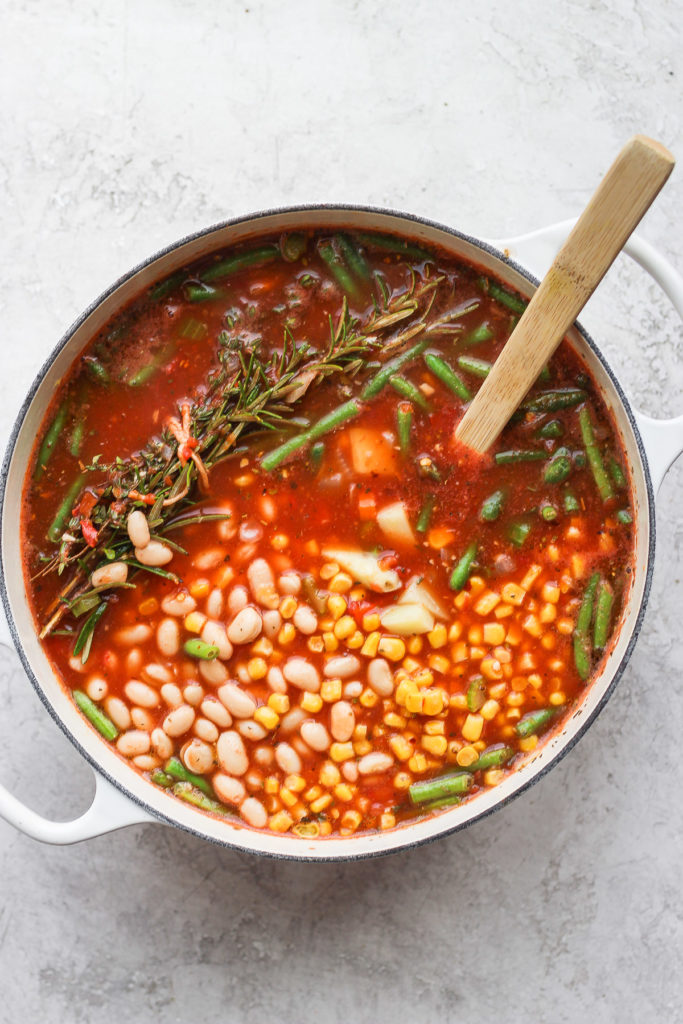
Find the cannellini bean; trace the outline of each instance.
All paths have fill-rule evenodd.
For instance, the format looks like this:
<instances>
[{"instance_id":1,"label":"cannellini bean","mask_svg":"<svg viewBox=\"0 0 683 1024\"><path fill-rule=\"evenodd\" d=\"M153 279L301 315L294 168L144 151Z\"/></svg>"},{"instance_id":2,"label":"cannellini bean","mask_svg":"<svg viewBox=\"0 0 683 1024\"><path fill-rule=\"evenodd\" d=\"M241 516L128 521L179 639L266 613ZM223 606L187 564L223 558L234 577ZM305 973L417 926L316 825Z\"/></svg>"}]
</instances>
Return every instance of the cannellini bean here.
<instances>
[{"instance_id":1,"label":"cannellini bean","mask_svg":"<svg viewBox=\"0 0 683 1024\"><path fill-rule=\"evenodd\" d=\"M120 698L112 696L105 699L105 710L118 729L123 731L129 728L131 724L131 717L129 708Z\"/></svg>"},{"instance_id":2,"label":"cannellini bean","mask_svg":"<svg viewBox=\"0 0 683 1024\"><path fill-rule=\"evenodd\" d=\"M264 768L269 768L272 764L274 760L274 752L272 747L266 744L263 744L256 747L252 752L253 762Z\"/></svg>"},{"instance_id":3,"label":"cannellini bean","mask_svg":"<svg viewBox=\"0 0 683 1024\"><path fill-rule=\"evenodd\" d=\"M134 706L130 712L131 718L131 722L135 729L151 732L154 725L154 722L148 711L138 706Z\"/></svg>"},{"instance_id":4,"label":"cannellini bean","mask_svg":"<svg viewBox=\"0 0 683 1024\"><path fill-rule=\"evenodd\" d=\"M360 660L354 655L343 655L341 656L335 656L327 660L323 670L324 674L327 678L348 678L357 674L361 666Z\"/></svg>"},{"instance_id":5,"label":"cannellini bean","mask_svg":"<svg viewBox=\"0 0 683 1024\"><path fill-rule=\"evenodd\" d=\"M228 678L228 673L227 669L223 663L217 659L209 661L203 660L199 662L199 672L204 680L208 683L215 686L219 685Z\"/></svg>"},{"instance_id":6,"label":"cannellini bean","mask_svg":"<svg viewBox=\"0 0 683 1024\"><path fill-rule=\"evenodd\" d=\"M302 585L301 579L295 571L286 571L280 575L278 582L279 589L284 594L288 594L296 596L300 593Z\"/></svg>"},{"instance_id":7,"label":"cannellini bean","mask_svg":"<svg viewBox=\"0 0 683 1024\"><path fill-rule=\"evenodd\" d=\"M166 760L172 756L174 747L171 738L161 728L157 727L151 732L151 742L152 748L155 752L162 760Z\"/></svg>"},{"instance_id":8,"label":"cannellini bean","mask_svg":"<svg viewBox=\"0 0 683 1024\"><path fill-rule=\"evenodd\" d=\"M302 762L300 756L290 744L285 742L280 742L275 749L275 759L278 766L285 774L298 774L302 769Z\"/></svg>"},{"instance_id":9,"label":"cannellini bean","mask_svg":"<svg viewBox=\"0 0 683 1024\"><path fill-rule=\"evenodd\" d=\"M165 703L172 707L176 707L182 704L182 694L178 686L173 683L168 683L161 686L160 693Z\"/></svg>"},{"instance_id":10,"label":"cannellini bean","mask_svg":"<svg viewBox=\"0 0 683 1024\"><path fill-rule=\"evenodd\" d=\"M216 548L207 549L197 555L193 559L193 566L201 571L207 571L215 568L225 561L227 552L224 548L214 547Z\"/></svg>"},{"instance_id":11,"label":"cannellini bean","mask_svg":"<svg viewBox=\"0 0 683 1024\"><path fill-rule=\"evenodd\" d=\"M140 510L133 510L127 517L127 531L134 548L145 549L150 542L150 532L147 519L144 513Z\"/></svg>"},{"instance_id":12,"label":"cannellini bean","mask_svg":"<svg viewBox=\"0 0 683 1024\"><path fill-rule=\"evenodd\" d=\"M138 730L130 730L120 735L116 743L117 748L123 756L130 758L147 753L150 748L150 737L148 733Z\"/></svg>"},{"instance_id":13,"label":"cannellini bean","mask_svg":"<svg viewBox=\"0 0 683 1024\"><path fill-rule=\"evenodd\" d=\"M393 672L388 662L382 658L376 658L370 661L367 671L367 678L369 686L380 696L387 697L393 693L394 685Z\"/></svg>"},{"instance_id":14,"label":"cannellini bean","mask_svg":"<svg viewBox=\"0 0 683 1024\"><path fill-rule=\"evenodd\" d=\"M266 681L271 690L276 693L287 693L287 685L282 672L278 666L271 666L268 670L266 677Z\"/></svg>"},{"instance_id":15,"label":"cannellini bean","mask_svg":"<svg viewBox=\"0 0 683 1024\"><path fill-rule=\"evenodd\" d=\"M217 757L220 765L227 774L240 777L245 774L249 765L249 761L242 737L235 731L229 730L224 732L219 736L216 746Z\"/></svg>"},{"instance_id":16,"label":"cannellini bean","mask_svg":"<svg viewBox=\"0 0 683 1024\"><path fill-rule=\"evenodd\" d=\"M290 657L284 665L283 672L286 680L292 685L300 689L312 692L318 692L320 688L320 677L317 670L312 664L302 657Z\"/></svg>"},{"instance_id":17,"label":"cannellini bean","mask_svg":"<svg viewBox=\"0 0 683 1024\"><path fill-rule=\"evenodd\" d=\"M222 728L228 728L232 723L232 717L226 707L215 697L211 695L206 697L202 702L200 710L205 717L218 726Z\"/></svg>"},{"instance_id":18,"label":"cannellini bean","mask_svg":"<svg viewBox=\"0 0 683 1024\"><path fill-rule=\"evenodd\" d=\"M224 596L222 591L218 588L214 588L210 593L207 599L206 606L206 612L210 619L219 619L223 613L224 603Z\"/></svg>"},{"instance_id":19,"label":"cannellini bean","mask_svg":"<svg viewBox=\"0 0 683 1024\"><path fill-rule=\"evenodd\" d=\"M136 767L143 771L151 771L160 766L160 761L158 757L148 754L142 754L134 757L132 760Z\"/></svg>"},{"instance_id":20,"label":"cannellini bean","mask_svg":"<svg viewBox=\"0 0 683 1024\"><path fill-rule=\"evenodd\" d=\"M216 510L227 516L226 518L218 522L216 526L216 532L221 540L228 541L234 538L237 532L237 528L236 517L232 506L224 506Z\"/></svg>"},{"instance_id":21,"label":"cannellini bean","mask_svg":"<svg viewBox=\"0 0 683 1024\"><path fill-rule=\"evenodd\" d=\"M219 735L219 731L216 725L212 722L205 718L197 718L192 729L197 737L209 743L215 743Z\"/></svg>"},{"instance_id":22,"label":"cannellini bean","mask_svg":"<svg viewBox=\"0 0 683 1024\"><path fill-rule=\"evenodd\" d=\"M247 790L252 793L258 792L263 789L263 785L264 777L261 771L254 767L251 766L243 778Z\"/></svg>"},{"instance_id":23,"label":"cannellini bean","mask_svg":"<svg viewBox=\"0 0 683 1024\"><path fill-rule=\"evenodd\" d=\"M282 717L279 730L282 735L287 735L298 729L301 724L308 716L302 708L294 707Z\"/></svg>"},{"instance_id":24,"label":"cannellini bean","mask_svg":"<svg viewBox=\"0 0 683 1024\"><path fill-rule=\"evenodd\" d=\"M184 746L181 755L182 760L188 770L194 773L202 775L213 769L214 761L212 746L198 738L192 740Z\"/></svg>"},{"instance_id":25,"label":"cannellini bean","mask_svg":"<svg viewBox=\"0 0 683 1024\"><path fill-rule=\"evenodd\" d=\"M363 690L363 684L358 680L353 680L346 683L343 688L343 693L344 697L350 700L358 698L361 694Z\"/></svg>"},{"instance_id":26,"label":"cannellini bean","mask_svg":"<svg viewBox=\"0 0 683 1024\"><path fill-rule=\"evenodd\" d=\"M358 766L357 762L353 760L350 760L343 763L341 767L341 772L346 781L353 783L357 782L358 774Z\"/></svg>"},{"instance_id":27,"label":"cannellini bean","mask_svg":"<svg viewBox=\"0 0 683 1024\"><path fill-rule=\"evenodd\" d=\"M260 541L263 536L263 527L254 520L242 522L239 528L239 540L245 543L251 543Z\"/></svg>"},{"instance_id":28,"label":"cannellini bean","mask_svg":"<svg viewBox=\"0 0 683 1024\"><path fill-rule=\"evenodd\" d=\"M245 644L250 643L257 639L262 630L262 619L260 614L255 608L248 606L237 613L235 617L228 627L227 634L229 641L233 644Z\"/></svg>"},{"instance_id":29,"label":"cannellini bean","mask_svg":"<svg viewBox=\"0 0 683 1024\"><path fill-rule=\"evenodd\" d=\"M300 730L301 737L311 749L320 752L328 749L331 743L331 739L327 730L323 724L316 721L310 720L302 723Z\"/></svg>"},{"instance_id":30,"label":"cannellini bean","mask_svg":"<svg viewBox=\"0 0 683 1024\"><path fill-rule=\"evenodd\" d=\"M225 627L222 623L209 619L205 624L201 633L201 639L207 643L218 647L220 658L227 660L232 657L233 651L233 647L228 639Z\"/></svg>"},{"instance_id":31,"label":"cannellini bean","mask_svg":"<svg viewBox=\"0 0 683 1024\"><path fill-rule=\"evenodd\" d=\"M264 635L269 639L273 639L278 633L282 624L282 618L280 612L276 609L268 609L263 612L262 617Z\"/></svg>"},{"instance_id":32,"label":"cannellini bean","mask_svg":"<svg viewBox=\"0 0 683 1024\"><path fill-rule=\"evenodd\" d=\"M270 495L262 495L259 500L260 518L266 522L273 522L276 517L277 511L275 503Z\"/></svg>"},{"instance_id":33,"label":"cannellini bean","mask_svg":"<svg viewBox=\"0 0 683 1024\"><path fill-rule=\"evenodd\" d=\"M204 695L204 688L198 682L194 681L186 685L183 690L184 701L194 707L199 705L203 699Z\"/></svg>"},{"instance_id":34,"label":"cannellini bean","mask_svg":"<svg viewBox=\"0 0 683 1024\"><path fill-rule=\"evenodd\" d=\"M240 814L247 823L253 827L258 828L262 828L266 825L268 818L266 810L263 804L256 797L247 797L240 806Z\"/></svg>"},{"instance_id":35,"label":"cannellini bean","mask_svg":"<svg viewBox=\"0 0 683 1024\"><path fill-rule=\"evenodd\" d=\"M145 643L149 639L152 634L152 630L150 626L144 623L141 623L119 629L115 635L115 641L124 646L132 646Z\"/></svg>"},{"instance_id":36,"label":"cannellini bean","mask_svg":"<svg viewBox=\"0 0 683 1024\"><path fill-rule=\"evenodd\" d=\"M180 645L180 632L178 623L175 618L168 617L161 620L157 628L156 637L157 646L161 654L170 658L175 656L178 652Z\"/></svg>"},{"instance_id":37,"label":"cannellini bean","mask_svg":"<svg viewBox=\"0 0 683 1024\"><path fill-rule=\"evenodd\" d=\"M128 565L123 562L114 561L97 569L91 575L91 583L93 587L104 587L126 582L128 574Z\"/></svg>"},{"instance_id":38,"label":"cannellini bean","mask_svg":"<svg viewBox=\"0 0 683 1024\"><path fill-rule=\"evenodd\" d=\"M68 663L71 670L78 673L82 673L88 670L82 662L80 656L71 655L68 660Z\"/></svg>"},{"instance_id":39,"label":"cannellini bean","mask_svg":"<svg viewBox=\"0 0 683 1024\"><path fill-rule=\"evenodd\" d=\"M296 629L305 635L309 635L314 634L318 626L318 619L314 611L308 605L300 604L295 610L292 621Z\"/></svg>"},{"instance_id":40,"label":"cannellini bean","mask_svg":"<svg viewBox=\"0 0 683 1024\"><path fill-rule=\"evenodd\" d=\"M144 677L153 683L159 685L159 684L168 683L173 681L173 674L171 670L165 666L158 663L151 662L144 666L141 673Z\"/></svg>"},{"instance_id":41,"label":"cannellini bean","mask_svg":"<svg viewBox=\"0 0 683 1024\"><path fill-rule=\"evenodd\" d=\"M137 675L142 665L143 659L141 648L135 647L128 652L126 659L126 668L127 674L132 676Z\"/></svg>"},{"instance_id":42,"label":"cannellini bean","mask_svg":"<svg viewBox=\"0 0 683 1024\"><path fill-rule=\"evenodd\" d=\"M157 540L152 540L143 548L135 547L135 555L137 559L141 564L152 567L159 567L169 563L173 556L173 551L166 545Z\"/></svg>"},{"instance_id":43,"label":"cannellini bean","mask_svg":"<svg viewBox=\"0 0 683 1024\"><path fill-rule=\"evenodd\" d=\"M131 680L125 684L124 691L126 696L132 703L145 708L153 708L159 706L159 693L147 684L136 680Z\"/></svg>"},{"instance_id":44,"label":"cannellini bean","mask_svg":"<svg viewBox=\"0 0 683 1024\"><path fill-rule=\"evenodd\" d=\"M238 732L245 738L257 742L265 738L268 734L266 729L258 723L252 720L239 720L236 725Z\"/></svg>"},{"instance_id":45,"label":"cannellini bean","mask_svg":"<svg viewBox=\"0 0 683 1024\"><path fill-rule=\"evenodd\" d=\"M165 597L161 602L161 609L167 615L178 617L183 617L196 609L196 601L187 591L180 591L171 596Z\"/></svg>"},{"instance_id":46,"label":"cannellini bean","mask_svg":"<svg viewBox=\"0 0 683 1024\"><path fill-rule=\"evenodd\" d=\"M101 701L107 696L108 690L108 684L101 676L93 675L88 680L85 686L86 694L94 701Z\"/></svg>"},{"instance_id":47,"label":"cannellini bean","mask_svg":"<svg viewBox=\"0 0 683 1024\"><path fill-rule=\"evenodd\" d=\"M217 690L217 695L219 699L233 716L237 718L246 719L252 718L257 707L257 703L251 695L242 689L234 682L227 682Z\"/></svg>"},{"instance_id":48,"label":"cannellini bean","mask_svg":"<svg viewBox=\"0 0 683 1024\"><path fill-rule=\"evenodd\" d=\"M300 735L295 735L291 737L291 743L294 748L301 756L305 760L310 759L313 753L311 749L301 737Z\"/></svg>"},{"instance_id":49,"label":"cannellini bean","mask_svg":"<svg viewBox=\"0 0 683 1024\"><path fill-rule=\"evenodd\" d=\"M279 596L274 581L274 577L271 567L264 558L257 558L252 561L247 570L247 576L252 594L257 602L267 608L273 610L277 609L279 602Z\"/></svg>"},{"instance_id":50,"label":"cannellini bean","mask_svg":"<svg viewBox=\"0 0 683 1024\"><path fill-rule=\"evenodd\" d=\"M238 681L244 685L249 685L252 681L246 664L240 662L235 669L235 674Z\"/></svg>"},{"instance_id":51,"label":"cannellini bean","mask_svg":"<svg viewBox=\"0 0 683 1024\"><path fill-rule=\"evenodd\" d=\"M372 752L361 757L358 763L358 770L361 775L366 775L386 771L391 768L394 762L392 757L387 754L380 752Z\"/></svg>"},{"instance_id":52,"label":"cannellini bean","mask_svg":"<svg viewBox=\"0 0 683 1024\"><path fill-rule=\"evenodd\" d=\"M344 742L350 739L353 733L355 726L355 715L353 707L348 701L341 700L333 703L330 712L330 726L332 735L334 739L340 742Z\"/></svg>"},{"instance_id":53,"label":"cannellini bean","mask_svg":"<svg viewBox=\"0 0 683 1024\"><path fill-rule=\"evenodd\" d=\"M247 589L241 585L237 585L229 592L227 601L229 610L234 616L248 604L249 597Z\"/></svg>"},{"instance_id":54,"label":"cannellini bean","mask_svg":"<svg viewBox=\"0 0 683 1024\"><path fill-rule=\"evenodd\" d=\"M240 780L219 772L212 776L212 785L217 796L221 802L237 806L246 798L246 791L244 785Z\"/></svg>"},{"instance_id":55,"label":"cannellini bean","mask_svg":"<svg viewBox=\"0 0 683 1024\"><path fill-rule=\"evenodd\" d=\"M162 727L165 733L174 738L182 735L190 729L195 719L195 711L190 705L182 704L173 709L167 714L162 723Z\"/></svg>"}]
</instances>

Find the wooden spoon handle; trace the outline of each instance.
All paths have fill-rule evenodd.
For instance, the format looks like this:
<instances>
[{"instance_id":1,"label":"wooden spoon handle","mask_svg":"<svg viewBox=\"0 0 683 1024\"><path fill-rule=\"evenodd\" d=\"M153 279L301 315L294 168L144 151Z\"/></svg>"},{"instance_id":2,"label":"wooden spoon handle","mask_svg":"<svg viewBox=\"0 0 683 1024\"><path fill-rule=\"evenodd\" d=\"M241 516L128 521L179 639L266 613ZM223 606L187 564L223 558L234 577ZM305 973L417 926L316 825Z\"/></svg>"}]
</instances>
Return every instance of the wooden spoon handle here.
<instances>
[{"instance_id":1,"label":"wooden spoon handle","mask_svg":"<svg viewBox=\"0 0 683 1024\"><path fill-rule=\"evenodd\" d=\"M532 385L670 175L675 162L670 152L656 141L637 134L625 145L604 177L548 271L495 363L491 372L478 392L456 430L456 438L477 452L485 452L495 440Z\"/></svg>"}]
</instances>

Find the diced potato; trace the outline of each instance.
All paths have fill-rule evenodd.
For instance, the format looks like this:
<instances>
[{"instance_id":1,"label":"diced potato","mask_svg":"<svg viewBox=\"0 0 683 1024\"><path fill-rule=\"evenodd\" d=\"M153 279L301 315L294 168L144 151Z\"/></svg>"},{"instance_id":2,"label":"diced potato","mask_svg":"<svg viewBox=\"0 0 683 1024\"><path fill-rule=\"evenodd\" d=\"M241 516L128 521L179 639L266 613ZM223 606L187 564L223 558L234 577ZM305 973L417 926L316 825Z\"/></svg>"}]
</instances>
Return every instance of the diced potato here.
<instances>
[{"instance_id":1,"label":"diced potato","mask_svg":"<svg viewBox=\"0 0 683 1024\"><path fill-rule=\"evenodd\" d=\"M361 474L396 475L396 457L392 440L387 439L380 431L365 427L353 427L348 430L354 472Z\"/></svg>"},{"instance_id":2,"label":"diced potato","mask_svg":"<svg viewBox=\"0 0 683 1024\"><path fill-rule=\"evenodd\" d=\"M417 542L409 520L405 505L401 501L397 501L380 509L376 517L379 527L393 544L401 546L411 546Z\"/></svg>"},{"instance_id":3,"label":"diced potato","mask_svg":"<svg viewBox=\"0 0 683 1024\"><path fill-rule=\"evenodd\" d=\"M380 614L382 627L386 630L399 635L411 635L427 633L434 628L434 618L430 611L421 604L397 604L384 609Z\"/></svg>"},{"instance_id":4,"label":"diced potato","mask_svg":"<svg viewBox=\"0 0 683 1024\"><path fill-rule=\"evenodd\" d=\"M398 600L398 604L420 604L430 611L435 618L446 620L450 617L447 610L438 600L434 595L430 587L418 576L414 576L409 580L403 593Z\"/></svg>"},{"instance_id":5,"label":"diced potato","mask_svg":"<svg viewBox=\"0 0 683 1024\"><path fill-rule=\"evenodd\" d=\"M386 570L381 568L377 557L373 554L355 549L337 549L327 548L322 551L325 557L338 563L340 567L346 570L355 580L376 592L390 592L401 588L401 581L397 572L393 569Z\"/></svg>"}]
</instances>

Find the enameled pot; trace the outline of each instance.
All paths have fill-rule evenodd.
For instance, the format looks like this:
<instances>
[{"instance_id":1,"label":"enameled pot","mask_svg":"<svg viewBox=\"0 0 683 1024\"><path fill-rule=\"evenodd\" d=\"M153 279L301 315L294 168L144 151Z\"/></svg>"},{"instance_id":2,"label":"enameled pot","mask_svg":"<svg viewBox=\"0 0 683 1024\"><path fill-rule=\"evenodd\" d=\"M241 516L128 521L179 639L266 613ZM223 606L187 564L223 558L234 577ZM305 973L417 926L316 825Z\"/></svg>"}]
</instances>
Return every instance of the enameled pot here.
<instances>
[{"instance_id":1,"label":"enameled pot","mask_svg":"<svg viewBox=\"0 0 683 1024\"><path fill-rule=\"evenodd\" d=\"M37 639L23 581L19 528L22 485L35 438L48 405L60 381L81 349L122 306L157 280L215 250L265 234L304 228L333 227L400 233L423 243L434 243L497 276L528 297L545 270L573 224L567 222L508 241L489 244L425 220L380 209L332 206L319 206L270 211L217 225L187 238L149 259L119 280L87 310L62 339L39 373L16 420L5 456L0 487L0 585L6 620L0 627L0 642L15 649L31 682L49 713L95 770L96 792L91 808L74 822L56 823L37 815L0 786L0 815L34 838L54 844L67 844L140 822L162 822L232 848L285 858L319 860L350 859L372 856L423 843L456 831L497 809L534 783L572 747L603 707L625 666L640 629L653 571L655 524L654 495L668 467L683 450L683 417L659 422L634 412L595 343L577 324L569 333L570 339L590 369L612 414L627 454L634 491L636 562L632 588L619 633L599 676L591 684L572 716L500 784L469 801L425 820L411 822L386 832L310 841L287 835L255 831L236 822L214 819L177 800L142 777L91 728L62 687ZM683 279L648 245L634 236L625 249L656 279L683 317Z\"/></svg>"}]
</instances>

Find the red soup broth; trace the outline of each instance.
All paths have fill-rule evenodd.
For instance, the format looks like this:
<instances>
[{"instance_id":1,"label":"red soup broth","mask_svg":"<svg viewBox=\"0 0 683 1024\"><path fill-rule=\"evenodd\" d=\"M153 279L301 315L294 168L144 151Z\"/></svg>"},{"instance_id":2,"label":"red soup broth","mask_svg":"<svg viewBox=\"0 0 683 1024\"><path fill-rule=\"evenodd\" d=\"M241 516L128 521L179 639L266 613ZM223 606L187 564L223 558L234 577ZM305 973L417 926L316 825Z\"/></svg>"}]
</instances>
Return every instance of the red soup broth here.
<instances>
[{"instance_id":1,"label":"red soup broth","mask_svg":"<svg viewBox=\"0 0 683 1024\"><path fill-rule=\"evenodd\" d=\"M609 647L628 595L633 552L629 483L618 435L591 376L565 340L490 454L477 457L454 442L455 427L524 309L524 300L474 266L388 235L333 234L323 230L261 240L191 265L139 297L104 328L74 363L46 417L25 485L22 525L27 585L38 631L56 672L94 728L155 785L209 813L268 830L310 837L389 828L468 799L501 782L572 712Z\"/></svg>"}]
</instances>

